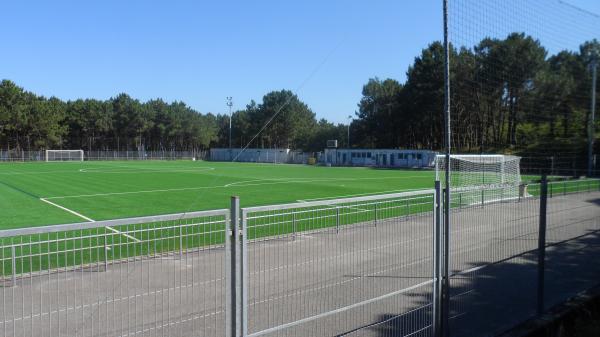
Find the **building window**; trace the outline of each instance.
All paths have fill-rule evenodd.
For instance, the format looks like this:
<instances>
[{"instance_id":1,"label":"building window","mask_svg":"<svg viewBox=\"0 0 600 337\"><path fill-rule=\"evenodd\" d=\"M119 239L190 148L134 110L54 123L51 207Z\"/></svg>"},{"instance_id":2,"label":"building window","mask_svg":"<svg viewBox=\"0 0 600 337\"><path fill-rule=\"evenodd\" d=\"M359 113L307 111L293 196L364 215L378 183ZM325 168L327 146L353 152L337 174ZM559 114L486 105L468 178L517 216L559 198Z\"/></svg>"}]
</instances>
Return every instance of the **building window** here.
<instances>
[{"instance_id":1,"label":"building window","mask_svg":"<svg viewBox=\"0 0 600 337\"><path fill-rule=\"evenodd\" d=\"M367 158L371 158L371 154L369 151L367 154Z\"/></svg>"},{"instance_id":2,"label":"building window","mask_svg":"<svg viewBox=\"0 0 600 337\"><path fill-rule=\"evenodd\" d=\"M422 159L422 154L420 153L417 154L417 159L420 160Z\"/></svg>"}]
</instances>

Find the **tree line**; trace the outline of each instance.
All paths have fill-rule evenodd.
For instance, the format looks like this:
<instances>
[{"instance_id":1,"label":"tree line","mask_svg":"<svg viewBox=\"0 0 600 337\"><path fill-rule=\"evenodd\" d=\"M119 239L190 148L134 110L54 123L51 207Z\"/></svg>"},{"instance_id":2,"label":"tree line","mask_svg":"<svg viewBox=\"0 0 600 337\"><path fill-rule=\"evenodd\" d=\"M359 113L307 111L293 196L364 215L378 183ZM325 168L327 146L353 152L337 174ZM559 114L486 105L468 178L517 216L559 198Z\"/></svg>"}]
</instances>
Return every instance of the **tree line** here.
<instances>
[{"instance_id":1,"label":"tree line","mask_svg":"<svg viewBox=\"0 0 600 337\"><path fill-rule=\"evenodd\" d=\"M503 39L487 38L472 47L450 48L451 115L452 145L455 152L473 153L504 152L531 155L555 154L560 155L584 153L590 109L592 80L590 65L600 54L600 43L595 40L583 43L577 51L561 51L551 56L539 41L522 33L513 33ZM364 147L393 148L397 147L435 149L444 149L444 47L440 42L434 42L421 52L408 69L405 83L392 79L371 79L363 88L356 119L352 125L357 146Z\"/></svg>"},{"instance_id":2,"label":"tree line","mask_svg":"<svg viewBox=\"0 0 600 337\"><path fill-rule=\"evenodd\" d=\"M552 56L536 39L521 33L513 33L503 39L487 38L472 47L450 48L453 146L457 152L504 152L529 153L583 151L590 108L591 75L588 67L600 53L600 43L595 40L583 43L577 51L560 51ZM351 127L352 143L347 145L347 126L316 118L315 113L290 90L268 92L259 103L252 101L243 109L232 113L232 145L236 147L289 148L307 151L321 151L329 139L338 139L341 146L376 148L418 148L440 150L444 148L444 49L442 43L434 42L424 49L409 68L404 83L394 79L370 79L364 86ZM64 101L55 97L46 98L27 91L9 80L0 82L0 145L1 149L30 150L53 149L116 150L199 150L229 146L229 116L225 114L200 113L182 102L168 102L158 99L142 102L123 93L107 100L83 99Z\"/></svg>"},{"instance_id":3,"label":"tree line","mask_svg":"<svg viewBox=\"0 0 600 337\"><path fill-rule=\"evenodd\" d=\"M182 102L168 102L158 99L142 102L123 93L107 100L81 99L66 102L55 97L48 98L26 91L8 79L0 82L0 147L5 150L75 149L94 150L173 150L178 151L205 150L211 147L229 147L229 116L224 114L200 113ZM323 119L317 121L314 113L291 90L272 91L265 95L262 103L250 102L244 110L237 111L232 114L232 146L237 147L251 146L258 147L286 147L311 151L321 150L327 139L338 139L345 134L346 126L333 124Z\"/></svg>"}]
</instances>

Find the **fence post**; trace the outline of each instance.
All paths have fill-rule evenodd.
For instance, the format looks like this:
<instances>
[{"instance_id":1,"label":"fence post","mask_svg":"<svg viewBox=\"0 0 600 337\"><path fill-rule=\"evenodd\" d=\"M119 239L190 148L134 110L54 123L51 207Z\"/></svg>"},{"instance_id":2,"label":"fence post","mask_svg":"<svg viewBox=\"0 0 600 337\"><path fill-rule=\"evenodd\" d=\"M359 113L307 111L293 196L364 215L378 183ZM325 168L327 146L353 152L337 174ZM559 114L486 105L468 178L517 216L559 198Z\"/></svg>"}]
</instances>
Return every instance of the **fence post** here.
<instances>
[{"instance_id":1,"label":"fence post","mask_svg":"<svg viewBox=\"0 0 600 337\"><path fill-rule=\"evenodd\" d=\"M226 290L226 294L228 306L228 311L226 308L226 319L227 331L226 336L231 337L237 337L241 335L241 323L240 316L241 312L240 308L241 300L239 297L238 289L241 284L239 278L239 269L240 267L238 249L239 237L238 232L239 210L239 197L233 196L231 199L229 220L226 225L226 235L225 242L227 250L229 266L227 274L230 283Z\"/></svg>"},{"instance_id":2,"label":"fence post","mask_svg":"<svg viewBox=\"0 0 600 337\"><path fill-rule=\"evenodd\" d=\"M240 336L244 337L248 335L248 281L249 270L248 269L248 249L247 245L248 241L247 232L247 215L243 209L240 213L241 228L239 237L241 241L240 256L241 254L241 265L239 277L241 282L241 285L239 289L241 296L239 296L241 301L240 306L241 332Z\"/></svg>"},{"instance_id":3,"label":"fence post","mask_svg":"<svg viewBox=\"0 0 600 337\"><path fill-rule=\"evenodd\" d=\"M377 206L377 202L375 202L374 207L374 226L377 227L377 223L378 219L377 211L378 207Z\"/></svg>"},{"instance_id":4,"label":"fence post","mask_svg":"<svg viewBox=\"0 0 600 337\"><path fill-rule=\"evenodd\" d=\"M442 229L442 239L440 244L442 247L441 278L442 278L441 285L441 302L442 300L441 309L441 334L446 337L450 335L449 323L450 313L450 284L449 275L450 253L450 222L451 200L451 193L450 189L439 189L443 193L442 212L444 212L444 217Z\"/></svg>"},{"instance_id":5,"label":"fence post","mask_svg":"<svg viewBox=\"0 0 600 337\"><path fill-rule=\"evenodd\" d=\"M339 228L340 224L339 217L340 214L339 207L336 207L336 233L339 233Z\"/></svg>"},{"instance_id":6,"label":"fence post","mask_svg":"<svg viewBox=\"0 0 600 337\"><path fill-rule=\"evenodd\" d=\"M296 214L293 210L292 217L292 226L293 236L293 240L297 239L296 238Z\"/></svg>"},{"instance_id":7,"label":"fence post","mask_svg":"<svg viewBox=\"0 0 600 337\"><path fill-rule=\"evenodd\" d=\"M11 248L11 257L12 265L11 269L12 273L12 286L15 286L16 284L16 249L14 245L12 245Z\"/></svg>"},{"instance_id":8,"label":"fence post","mask_svg":"<svg viewBox=\"0 0 600 337\"><path fill-rule=\"evenodd\" d=\"M180 253L180 258L182 261L183 257L183 237L182 230L182 226L180 223L179 228L179 235Z\"/></svg>"},{"instance_id":9,"label":"fence post","mask_svg":"<svg viewBox=\"0 0 600 337\"><path fill-rule=\"evenodd\" d=\"M440 191L441 187L440 181L436 179L435 183L434 206L434 222L433 220L434 239L433 244L434 248L433 253L434 257L433 276L434 280L433 285L433 313L432 328L434 337L442 337L442 323L441 319L442 315L442 281L441 276L442 272L441 257L442 251L441 228L441 220L442 216L441 209L441 195Z\"/></svg>"},{"instance_id":10,"label":"fence post","mask_svg":"<svg viewBox=\"0 0 600 337\"><path fill-rule=\"evenodd\" d=\"M545 265L546 230L547 202L547 179L546 175L543 175L541 184L540 203L539 225L538 240L538 274L537 297L537 311L538 315L542 314L544 310L544 299Z\"/></svg>"},{"instance_id":11,"label":"fence post","mask_svg":"<svg viewBox=\"0 0 600 337\"><path fill-rule=\"evenodd\" d=\"M483 208L484 204L484 191L482 188L481 193L481 205Z\"/></svg>"},{"instance_id":12,"label":"fence post","mask_svg":"<svg viewBox=\"0 0 600 337\"><path fill-rule=\"evenodd\" d=\"M108 251L107 240L107 236L105 232L104 239L104 260L105 272L108 271Z\"/></svg>"}]
</instances>

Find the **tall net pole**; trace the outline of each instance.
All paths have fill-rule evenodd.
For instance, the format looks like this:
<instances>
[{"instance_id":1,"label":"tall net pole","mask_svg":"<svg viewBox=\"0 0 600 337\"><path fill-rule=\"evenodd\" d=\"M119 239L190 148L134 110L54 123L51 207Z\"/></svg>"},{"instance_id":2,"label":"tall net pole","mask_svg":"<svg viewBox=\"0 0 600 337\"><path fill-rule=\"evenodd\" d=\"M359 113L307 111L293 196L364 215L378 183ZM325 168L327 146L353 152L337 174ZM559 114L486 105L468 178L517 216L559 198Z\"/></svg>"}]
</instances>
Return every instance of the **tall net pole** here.
<instances>
[{"instance_id":1,"label":"tall net pole","mask_svg":"<svg viewBox=\"0 0 600 337\"><path fill-rule=\"evenodd\" d=\"M591 108L589 120L588 125L588 171L587 173L588 177L593 175L593 157L594 137L595 129L594 125L595 121L596 96L597 72L598 60L594 57L591 64L592 80L591 103Z\"/></svg>"},{"instance_id":2,"label":"tall net pole","mask_svg":"<svg viewBox=\"0 0 600 337\"><path fill-rule=\"evenodd\" d=\"M449 314L449 246L450 224L450 164L451 142L450 100L450 49L448 33L448 0L443 0L444 42L444 50L445 54L444 59L444 93L445 91L444 104L445 136L445 175L444 214L444 254L442 292L442 317L441 328L443 336L449 336L449 330L448 324Z\"/></svg>"}]
</instances>

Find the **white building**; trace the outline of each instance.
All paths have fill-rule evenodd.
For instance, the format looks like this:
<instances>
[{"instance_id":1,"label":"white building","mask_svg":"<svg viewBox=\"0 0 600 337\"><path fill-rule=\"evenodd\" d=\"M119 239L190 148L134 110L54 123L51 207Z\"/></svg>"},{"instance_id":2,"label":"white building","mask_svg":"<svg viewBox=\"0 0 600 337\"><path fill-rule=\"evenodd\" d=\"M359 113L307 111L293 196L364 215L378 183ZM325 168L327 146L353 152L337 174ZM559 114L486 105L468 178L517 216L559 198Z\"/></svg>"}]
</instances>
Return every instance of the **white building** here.
<instances>
[{"instance_id":1,"label":"white building","mask_svg":"<svg viewBox=\"0 0 600 337\"><path fill-rule=\"evenodd\" d=\"M215 161L228 161L245 162L268 163L293 163L302 164L307 162L309 154L298 151L293 151L289 149L279 149L245 148L247 149L235 148L231 149L227 148L210 148L210 160Z\"/></svg>"},{"instance_id":2,"label":"white building","mask_svg":"<svg viewBox=\"0 0 600 337\"><path fill-rule=\"evenodd\" d=\"M334 166L366 166L387 167L410 168L419 168L434 167L437 152L428 150L410 150L388 149L341 149L329 148L325 150L324 154L321 158L322 162Z\"/></svg>"}]
</instances>

